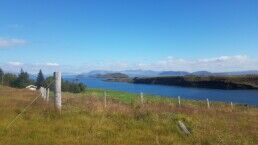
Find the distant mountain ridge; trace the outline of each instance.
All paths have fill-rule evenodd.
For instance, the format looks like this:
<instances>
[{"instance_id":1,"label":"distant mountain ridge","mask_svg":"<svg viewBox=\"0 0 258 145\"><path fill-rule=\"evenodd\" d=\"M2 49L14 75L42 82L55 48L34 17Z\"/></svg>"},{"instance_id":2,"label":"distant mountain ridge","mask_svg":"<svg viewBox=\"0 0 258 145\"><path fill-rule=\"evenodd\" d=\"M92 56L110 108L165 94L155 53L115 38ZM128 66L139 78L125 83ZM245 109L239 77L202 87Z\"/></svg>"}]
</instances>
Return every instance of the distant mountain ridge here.
<instances>
[{"instance_id":1,"label":"distant mountain ridge","mask_svg":"<svg viewBox=\"0 0 258 145\"><path fill-rule=\"evenodd\" d=\"M209 76L213 75L213 73L206 71L198 71L191 73L191 75L198 76Z\"/></svg>"},{"instance_id":2,"label":"distant mountain ridge","mask_svg":"<svg viewBox=\"0 0 258 145\"><path fill-rule=\"evenodd\" d=\"M197 76L193 76L188 75L190 76L170 76L150 77L134 78L131 82L138 84L150 84L155 85L153 84L172 86L178 86L187 87L200 88L221 89L231 90L250 89L258 89L258 76L216 76L212 77L202 76L201 77ZM202 74L207 72L200 72Z\"/></svg>"},{"instance_id":3,"label":"distant mountain ridge","mask_svg":"<svg viewBox=\"0 0 258 145\"><path fill-rule=\"evenodd\" d=\"M150 77L155 76L159 76L159 73L161 72L149 70L128 70L118 71L114 71L98 70L94 70L92 71L91 71L87 73L82 73L77 76L83 77L81 76L86 76L95 77L99 75L102 75L114 73L120 73L125 74L131 77L146 77L146 76Z\"/></svg>"},{"instance_id":4,"label":"distant mountain ridge","mask_svg":"<svg viewBox=\"0 0 258 145\"><path fill-rule=\"evenodd\" d=\"M258 70L250 70L248 71L244 71L230 72L215 73L212 74L219 75L258 75Z\"/></svg>"},{"instance_id":5,"label":"distant mountain ridge","mask_svg":"<svg viewBox=\"0 0 258 145\"><path fill-rule=\"evenodd\" d=\"M109 73L105 74L99 74L94 77L99 78L100 78L106 81L122 82L130 82L131 79L130 78L128 75L121 73Z\"/></svg>"},{"instance_id":6,"label":"distant mountain ridge","mask_svg":"<svg viewBox=\"0 0 258 145\"><path fill-rule=\"evenodd\" d=\"M247 75L258 75L258 70L239 71L231 72L218 72L214 73L207 71L198 71L190 73L191 72L183 71L162 71L144 70L130 70L116 71L98 70L94 70L87 73L82 73L76 76L83 77L87 77L89 76L94 77L98 75L103 75L113 73L122 73L127 75L130 77L146 77L165 76L186 76L190 75L199 76L228 76Z\"/></svg>"},{"instance_id":7,"label":"distant mountain ridge","mask_svg":"<svg viewBox=\"0 0 258 145\"><path fill-rule=\"evenodd\" d=\"M125 71L120 71L120 73L123 73L128 75L132 77L136 77L147 76L158 76L160 72L156 71L148 70L123 70Z\"/></svg>"},{"instance_id":8,"label":"distant mountain ridge","mask_svg":"<svg viewBox=\"0 0 258 145\"><path fill-rule=\"evenodd\" d=\"M102 75L110 73L115 73L115 71L99 70L95 70L91 71L89 73L85 73L85 74L90 76L93 75L98 75L96 74Z\"/></svg>"},{"instance_id":9,"label":"distant mountain ridge","mask_svg":"<svg viewBox=\"0 0 258 145\"><path fill-rule=\"evenodd\" d=\"M191 73L184 71L164 71L158 74L161 76L181 76L190 75Z\"/></svg>"}]
</instances>

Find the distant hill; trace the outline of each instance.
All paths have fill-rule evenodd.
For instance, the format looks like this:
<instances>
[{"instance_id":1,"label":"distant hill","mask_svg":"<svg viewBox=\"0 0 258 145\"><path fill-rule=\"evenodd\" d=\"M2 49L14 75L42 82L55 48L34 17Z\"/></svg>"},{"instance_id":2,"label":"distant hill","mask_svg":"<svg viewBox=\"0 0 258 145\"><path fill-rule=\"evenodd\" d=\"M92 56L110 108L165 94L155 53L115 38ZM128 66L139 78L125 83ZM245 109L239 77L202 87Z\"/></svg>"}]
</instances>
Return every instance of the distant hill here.
<instances>
[{"instance_id":1,"label":"distant hill","mask_svg":"<svg viewBox=\"0 0 258 145\"><path fill-rule=\"evenodd\" d=\"M118 71L114 71L98 70L94 70L92 71L91 71L87 73L82 73L77 76L80 77L88 77L88 76L92 77L96 77L97 75L101 75L115 73L120 73L125 74L131 77L137 77L150 76L148 77L154 76L158 76L160 72L149 70L130 70Z\"/></svg>"},{"instance_id":2,"label":"distant hill","mask_svg":"<svg viewBox=\"0 0 258 145\"><path fill-rule=\"evenodd\" d=\"M232 76L249 75L258 75L258 70L251 70L249 71L244 71L228 72L222 72L214 73L207 71L198 71L190 73L185 71L164 71L159 74L159 76L185 76L189 75L196 76Z\"/></svg>"},{"instance_id":3,"label":"distant hill","mask_svg":"<svg viewBox=\"0 0 258 145\"><path fill-rule=\"evenodd\" d=\"M87 73L82 73L76 76L77 78L84 77L96 77L98 75L102 75L110 73L115 73L113 71L99 70L95 70L91 71Z\"/></svg>"},{"instance_id":4,"label":"distant hill","mask_svg":"<svg viewBox=\"0 0 258 145\"><path fill-rule=\"evenodd\" d=\"M243 71L229 72L220 72L214 73L207 71L198 71L190 73L191 72L183 71L160 71L146 70L142 70L138 69L140 70L132 70L116 71L98 70L94 70L87 73L82 73L76 76L79 77L95 77L98 75L102 75L114 73L120 73L128 75L130 77L150 77L167 76L186 76L190 75L195 76L229 76L248 75L258 75L258 70Z\"/></svg>"},{"instance_id":5,"label":"distant hill","mask_svg":"<svg viewBox=\"0 0 258 145\"><path fill-rule=\"evenodd\" d=\"M203 88L222 89L226 89L230 90L239 89L258 89L258 76L251 76L245 75L247 76L201 76L203 77L197 76L173 76L155 77L151 77L135 78L131 81L134 83L141 84L155 84L173 86L193 87L198 88Z\"/></svg>"},{"instance_id":6,"label":"distant hill","mask_svg":"<svg viewBox=\"0 0 258 145\"><path fill-rule=\"evenodd\" d=\"M95 75L101 74L101 75L110 73L114 73L114 71L100 70L95 70L91 71L85 74L86 75L90 76Z\"/></svg>"},{"instance_id":7,"label":"distant hill","mask_svg":"<svg viewBox=\"0 0 258 145\"><path fill-rule=\"evenodd\" d=\"M108 73L106 74L100 74L96 75L96 77L103 78L129 78L129 76L125 74L121 73Z\"/></svg>"},{"instance_id":8,"label":"distant hill","mask_svg":"<svg viewBox=\"0 0 258 145\"><path fill-rule=\"evenodd\" d=\"M125 74L121 73L108 73L106 74L99 74L94 77L99 78L101 78L105 80L106 81L122 82L129 82L131 80L129 76Z\"/></svg>"},{"instance_id":9,"label":"distant hill","mask_svg":"<svg viewBox=\"0 0 258 145\"><path fill-rule=\"evenodd\" d=\"M164 71L162 72L158 75L163 76L185 76L189 75L200 76L209 76L213 75L213 73L206 71L198 71L190 73L191 72L183 71Z\"/></svg>"},{"instance_id":10,"label":"distant hill","mask_svg":"<svg viewBox=\"0 0 258 145\"><path fill-rule=\"evenodd\" d=\"M135 77L150 76L148 77L153 76L158 76L160 72L156 71L148 70L125 70L123 71L119 71L122 73L129 75L131 77Z\"/></svg>"},{"instance_id":11,"label":"distant hill","mask_svg":"<svg viewBox=\"0 0 258 145\"><path fill-rule=\"evenodd\" d=\"M191 73L191 75L198 76L212 76L213 74L213 73L206 71L198 71Z\"/></svg>"},{"instance_id":12,"label":"distant hill","mask_svg":"<svg viewBox=\"0 0 258 145\"><path fill-rule=\"evenodd\" d=\"M164 71L158 74L161 76L181 76L190 75L191 73L184 71Z\"/></svg>"},{"instance_id":13,"label":"distant hill","mask_svg":"<svg viewBox=\"0 0 258 145\"><path fill-rule=\"evenodd\" d=\"M233 75L231 76L238 75L258 75L258 70L251 70L247 71L243 71L231 72L227 72L215 73L212 74L220 76L224 76Z\"/></svg>"}]
</instances>

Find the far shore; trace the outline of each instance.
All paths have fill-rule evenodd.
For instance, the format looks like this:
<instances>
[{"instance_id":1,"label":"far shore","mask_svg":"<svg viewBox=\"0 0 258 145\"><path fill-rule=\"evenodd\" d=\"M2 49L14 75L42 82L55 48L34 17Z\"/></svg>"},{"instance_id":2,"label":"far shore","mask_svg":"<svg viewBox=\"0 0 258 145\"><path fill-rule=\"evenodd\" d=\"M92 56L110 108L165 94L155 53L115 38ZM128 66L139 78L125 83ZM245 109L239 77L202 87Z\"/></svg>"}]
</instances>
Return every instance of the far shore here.
<instances>
[{"instance_id":1,"label":"far shore","mask_svg":"<svg viewBox=\"0 0 258 145\"><path fill-rule=\"evenodd\" d=\"M109 74L93 76L90 77L94 77L102 79L105 81L118 82L124 82L140 84L150 84L157 85L178 86L185 87L202 88L216 89L231 90L258 90L258 75L254 75L232 76L181 76L170 76L148 77L130 77L124 74L120 73L111 73Z\"/></svg>"}]
</instances>

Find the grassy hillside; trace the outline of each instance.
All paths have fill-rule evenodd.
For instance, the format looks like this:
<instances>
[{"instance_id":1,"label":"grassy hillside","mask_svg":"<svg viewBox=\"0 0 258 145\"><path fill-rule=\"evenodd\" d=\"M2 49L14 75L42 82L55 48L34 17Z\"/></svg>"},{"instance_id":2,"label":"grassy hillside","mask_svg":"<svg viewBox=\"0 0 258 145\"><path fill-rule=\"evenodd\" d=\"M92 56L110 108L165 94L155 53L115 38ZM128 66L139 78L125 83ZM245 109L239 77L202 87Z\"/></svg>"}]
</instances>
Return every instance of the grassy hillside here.
<instances>
[{"instance_id":1,"label":"grassy hillside","mask_svg":"<svg viewBox=\"0 0 258 145\"><path fill-rule=\"evenodd\" d=\"M210 109L206 108L205 102L182 100L182 106L178 107L176 99L162 98L151 96L146 96L144 106L140 104L138 95L112 91L107 91L108 98L107 108L104 108L103 99L103 90L91 89L79 94L63 93L63 108L61 116L55 113L52 103L46 104L41 98L34 103L28 111L24 114L7 130L6 125L35 97L39 94L26 90L9 88L0 86L0 144L7 145L64 145L62 144L77 145L87 144L96 145L102 145L106 144L115 145L144 145L155 144L159 145L181 144L185 145L194 144L226 144L258 144L258 108L237 106L232 110L228 104L220 103L212 103ZM181 133L177 124L178 120L183 121L191 132L191 135L187 136Z\"/></svg>"},{"instance_id":2,"label":"grassy hillside","mask_svg":"<svg viewBox=\"0 0 258 145\"><path fill-rule=\"evenodd\" d=\"M189 87L211 88L218 89L258 89L258 76L252 75L248 76L224 76L226 77L220 76L201 76L203 77L195 76L172 76L156 77L140 78L136 78L132 81L135 83L152 84L171 85Z\"/></svg>"}]
</instances>

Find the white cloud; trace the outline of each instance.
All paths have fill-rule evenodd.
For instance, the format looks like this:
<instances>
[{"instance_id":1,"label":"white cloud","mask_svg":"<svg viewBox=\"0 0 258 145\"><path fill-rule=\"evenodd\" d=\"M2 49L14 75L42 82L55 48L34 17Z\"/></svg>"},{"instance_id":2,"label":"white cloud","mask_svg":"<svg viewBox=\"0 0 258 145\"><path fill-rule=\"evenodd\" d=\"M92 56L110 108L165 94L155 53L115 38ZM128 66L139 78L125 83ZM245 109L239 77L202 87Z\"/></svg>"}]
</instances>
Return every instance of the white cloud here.
<instances>
[{"instance_id":1,"label":"white cloud","mask_svg":"<svg viewBox=\"0 0 258 145\"><path fill-rule=\"evenodd\" d=\"M258 69L258 59L249 58L248 56L244 55L236 55L234 56L222 56L213 58L195 59L197 60L184 59L169 57L163 60L149 64L146 64L146 69L154 68L157 70L179 70L194 71L205 70L214 72L225 71L236 71L245 70Z\"/></svg>"},{"instance_id":2,"label":"white cloud","mask_svg":"<svg viewBox=\"0 0 258 145\"><path fill-rule=\"evenodd\" d=\"M232 61L242 61L240 62L245 61L249 59L246 55L236 55L234 56L223 56L207 59L201 59L197 61L202 62L217 62Z\"/></svg>"},{"instance_id":3,"label":"white cloud","mask_svg":"<svg viewBox=\"0 0 258 145\"><path fill-rule=\"evenodd\" d=\"M83 72L91 70L117 70L138 69L147 70L166 71L170 70L177 71L188 71L190 72L204 70L215 72L231 71L252 70L257 70L258 68L258 59L251 58L245 55L236 55L232 56L221 56L212 58L194 59L186 59L171 57L172 56L156 61L152 62L148 61L133 62L122 62L118 61L97 63L91 64L86 64L76 69L77 73L79 71ZM70 69L72 68L70 67L66 67Z\"/></svg>"},{"instance_id":4,"label":"white cloud","mask_svg":"<svg viewBox=\"0 0 258 145\"><path fill-rule=\"evenodd\" d=\"M18 46L27 44L27 41L23 39L19 39L13 38L10 39L6 38L0 38L0 48L4 48L9 47Z\"/></svg>"},{"instance_id":5,"label":"white cloud","mask_svg":"<svg viewBox=\"0 0 258 145\"><path fill-rule=\"evenodd\" d=\"M9 65L14 66L21 66L23 64L21 62L15 61L11 61L13 62L8 62Z\"/></svg>"},{"instance_id":6,"label":"white cloud","mask_svg":"<svg viewBox=\"0 0 258 145\"><path fill-rule=\"evenodd\" d=\"M5 64L0 64L0 68L2 68L6 71L11 72L19 72L21 68L26 71L30 73L34 74L38 73L40 69L45 73L49 74L50 72L51 74L55 71L59 71L60 69L59 64L55 63L24 63L17 61L10 61L12 62L4 63Z\"/></svg>"},{"instance_id":7,"label":"white cloud","mask_svg":"<svg viewBox=\"0 0 258 145\"><path fill-rule=\"evenodd\" d=\"M237 71L248 70L258 70L258 58L251 58L245 55L236 55L232 56L221 56L212 58L192 59L185 59L172 57L168 57L161 60L152 62L148 61L133 62L119 61L106 61L91 63L86 63L82 65L77 64L71 65L60 65L54 62L50 62L37 64L24 64L20 62L15 61L4 64L4 69L8 70L19 71L21 67L25 70L31 73L37 73L41 69L46 73L52 73L55 71L60 70L63 72L69 72L78 73L85 72L93 70L110 70L114 71L125 70L133 70L137 69L148 70L164 71L168 70L177 71L187 71L191 72L196 71L205 70L213 72Z\"/></svg>"},{"instance_id":8,"label":"white cloud","mask_svg":"<svg viewBox=\"0 0 258 145\"><path fill-rule=\"evenodd\" d=\"M49 66L59 66L59 64L57 63L47 63L44 65Z\"/></svg>"}]
</instances>

